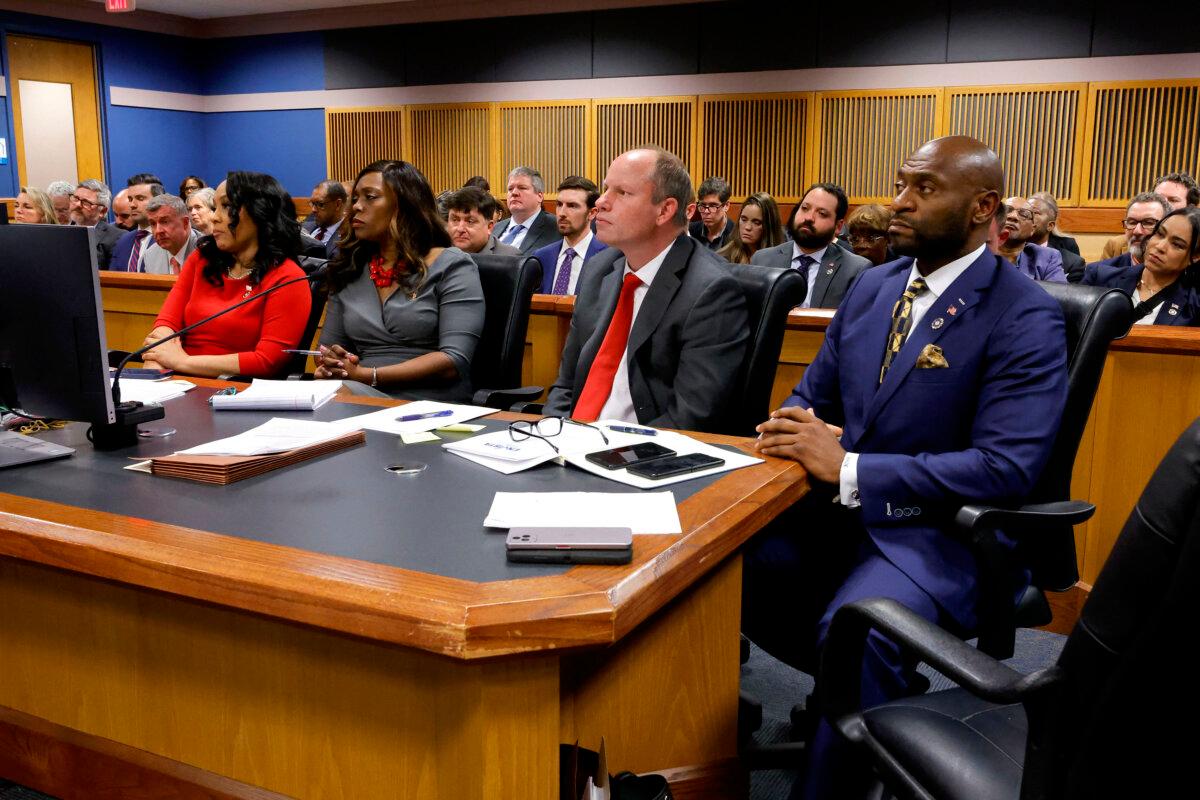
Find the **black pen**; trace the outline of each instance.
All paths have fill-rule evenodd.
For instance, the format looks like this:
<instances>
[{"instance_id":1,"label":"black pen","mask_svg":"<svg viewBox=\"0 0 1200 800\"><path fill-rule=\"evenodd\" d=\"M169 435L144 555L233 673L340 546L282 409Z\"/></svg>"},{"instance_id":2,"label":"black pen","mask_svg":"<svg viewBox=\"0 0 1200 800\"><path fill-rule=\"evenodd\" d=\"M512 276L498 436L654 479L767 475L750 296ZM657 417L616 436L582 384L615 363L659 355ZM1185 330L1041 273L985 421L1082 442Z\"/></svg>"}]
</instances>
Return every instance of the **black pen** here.
<instances>
[{"instance_id":1,"label":"black pen","mask_svg":"<svg viewBox=\"0 0 1200 800\"><path fill-rule=\"evenodd\" d=\"M606 425L607 428L613 431L640 435L653 436L657 435L657 431L652 429L615 425Z\"/></svg>"}]
</instances>

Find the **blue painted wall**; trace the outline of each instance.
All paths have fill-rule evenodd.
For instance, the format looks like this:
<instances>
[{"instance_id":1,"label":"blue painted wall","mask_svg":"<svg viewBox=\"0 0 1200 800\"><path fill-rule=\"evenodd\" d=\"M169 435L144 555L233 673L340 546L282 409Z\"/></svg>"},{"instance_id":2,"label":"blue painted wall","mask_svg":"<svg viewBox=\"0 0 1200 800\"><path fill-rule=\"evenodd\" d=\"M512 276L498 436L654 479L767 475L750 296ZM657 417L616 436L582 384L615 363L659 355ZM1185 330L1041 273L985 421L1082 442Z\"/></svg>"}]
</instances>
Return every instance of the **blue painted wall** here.
<instances>
[{"instance_id":1,"label":"blue painted wall","mask_svg":"<svg viewBox=\"0 0 1200 800\"><path fill-rule=\"evenodd\" d=\"M205 140L204 177L212 183L219 181L231 170L252 170L274 175L294 196L307 197L314 185L326 177L324 113L322 109L306 110L204 114Z\"/></svg>"}]
</instances>

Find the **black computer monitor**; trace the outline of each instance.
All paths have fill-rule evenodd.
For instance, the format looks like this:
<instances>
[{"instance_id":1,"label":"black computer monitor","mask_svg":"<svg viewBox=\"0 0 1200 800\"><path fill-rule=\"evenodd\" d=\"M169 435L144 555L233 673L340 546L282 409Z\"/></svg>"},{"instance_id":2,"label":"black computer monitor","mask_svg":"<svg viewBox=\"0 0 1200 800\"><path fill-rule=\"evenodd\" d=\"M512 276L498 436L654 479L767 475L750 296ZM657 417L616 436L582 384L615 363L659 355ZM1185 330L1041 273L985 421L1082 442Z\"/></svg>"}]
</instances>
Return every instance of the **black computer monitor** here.
<instances>
[{"instance_id":1,"label":"black computer monitor","mask_svg":"<svg viewBox=\"0 0 1200 800\"><path fill-rule=\"evenodd\" d=\"M0 403L30 415L102 425L116 422L108 374L106 338L94 243L94 233L91 227L29 224L0 226Z\"/></svg>"}]
</instances>

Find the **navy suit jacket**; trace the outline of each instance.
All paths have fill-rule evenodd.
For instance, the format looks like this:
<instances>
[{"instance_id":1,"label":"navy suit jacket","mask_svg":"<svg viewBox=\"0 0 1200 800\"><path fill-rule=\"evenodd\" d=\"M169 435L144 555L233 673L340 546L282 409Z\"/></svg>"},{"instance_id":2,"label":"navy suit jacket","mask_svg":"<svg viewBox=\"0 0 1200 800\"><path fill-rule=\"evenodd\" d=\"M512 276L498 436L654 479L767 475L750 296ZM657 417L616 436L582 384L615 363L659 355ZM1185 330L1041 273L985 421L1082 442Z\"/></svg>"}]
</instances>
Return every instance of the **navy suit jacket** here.
<instances>
[{"instance_id":1,"label":"navy suit jacket","mask_svg":"<svg viewBox=\"0 0 1200 800\"><path fill-rule=\"evenodd\" d=\"M529 221L529 226L519 248L522 254L530 255L536 250L552 243L560 241L562 237L558 232L556 215L541 210ZM509 217L497 223L493 229L492 233L499 242L513 220Z\"/></svg>"},{"instance_id":2,"label":"navy suit jacket","mask_svg":"<svg viewBox=\"0 0 1200 800\"><path fill-rule=\"evenodd\" d=\"M1084 275L1082 282L1087 285L1101 285L1094 283L1097 270L1103 267L1110 267L1127 268L1133 266L1131 254L1128 251L1115 257L1091 263L1086 265Z\"/></svg>"},{"instance_id":3,"label":"navy suit jacket","mask_svg":"<svg viewBox=\"0 0 1200 800\"><path fill-rule=\"evenodd\" d=\"M551 294L556 274L558 258L561 250L561 241L544 246L532 254L542 264L542 279L541 294ZM598 252L607 249L607 245L599 241L597 237L593 234L586 252L583 257L583 265L579 276L576 282L576 290L583 277L583 272L587 267L588 261Z\"/></svg>"},{"instance_id":4,"label":"navy suit jacket","mask_svg":"<svg viewBox=\"0 0 1200 800\"><path fill-rule=\"evenodd\" d=\"M1165 298L1152 324L1159 325L1189 326L1200 325L1200 296L1194 288L1177 284ZM1088 285L1117 288L1132 296L1143 271L1143 266L1121 266L1103 261L1089 265L1083 282ZM1128 257L1128 253L1122 255Z\"/></svg>"},{"instance_id":5,"label":"navy suit jacket","mask_svg":"<svg viewBox=\"0 0 1200 800\"><path fill-rule=\"evenodd\" d=\"M913 329L880 385L879 374L895 304L907 285L912 258L905 258L864 271L848 292L827 331L823 346L784 406L812 407L823 421L843 427L842 447L857 454L861 523L884 556L920 586L962 625L973 627L977 570L974 555L950 530L955 511L965 503L1020 503L1031 491L1049 457L1066 398L1066 337L1061 308L1045 290L986 249L944 292ZM918 356L929 344L941 348L947 368L915 368Z\"/></svg>"},{"instance_id":6,"label":"navy suit jacket","mask_svg":"<svg viewBox=\"0 0 1200 800\"><path fill-rule=\"evenodd\" d=\"M132 253L133 244L138 231L136 229L127 232L118 239L112 250L112 256L108 268L114 271L129 271L128 262ZM147 246L148 242L144 241L143 248ZM145 238L150 239L149 235Z\"/></svg>"}]
</instances>

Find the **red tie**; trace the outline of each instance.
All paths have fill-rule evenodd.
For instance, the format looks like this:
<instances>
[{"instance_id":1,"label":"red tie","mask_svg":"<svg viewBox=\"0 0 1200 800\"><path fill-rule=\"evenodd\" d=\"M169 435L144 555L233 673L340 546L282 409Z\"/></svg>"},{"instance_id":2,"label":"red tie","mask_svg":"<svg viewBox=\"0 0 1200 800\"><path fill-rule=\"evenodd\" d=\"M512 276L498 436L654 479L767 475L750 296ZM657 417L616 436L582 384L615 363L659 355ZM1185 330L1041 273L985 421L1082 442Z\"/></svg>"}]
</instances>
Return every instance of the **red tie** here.
<instances>
[{"instance_id":1,"label":"red tie","mask_svg":"<svg viewBox=\"0 0 1200 800\"><path fill-rule=\"evenodd\" d=\"M615 376L625 352L633 316L635 290L643 283L635 273L625 275L619 299L606 334L594 360L572 416L582 421L595 421L609 398Z\"/></svg>"}]
</instances>

